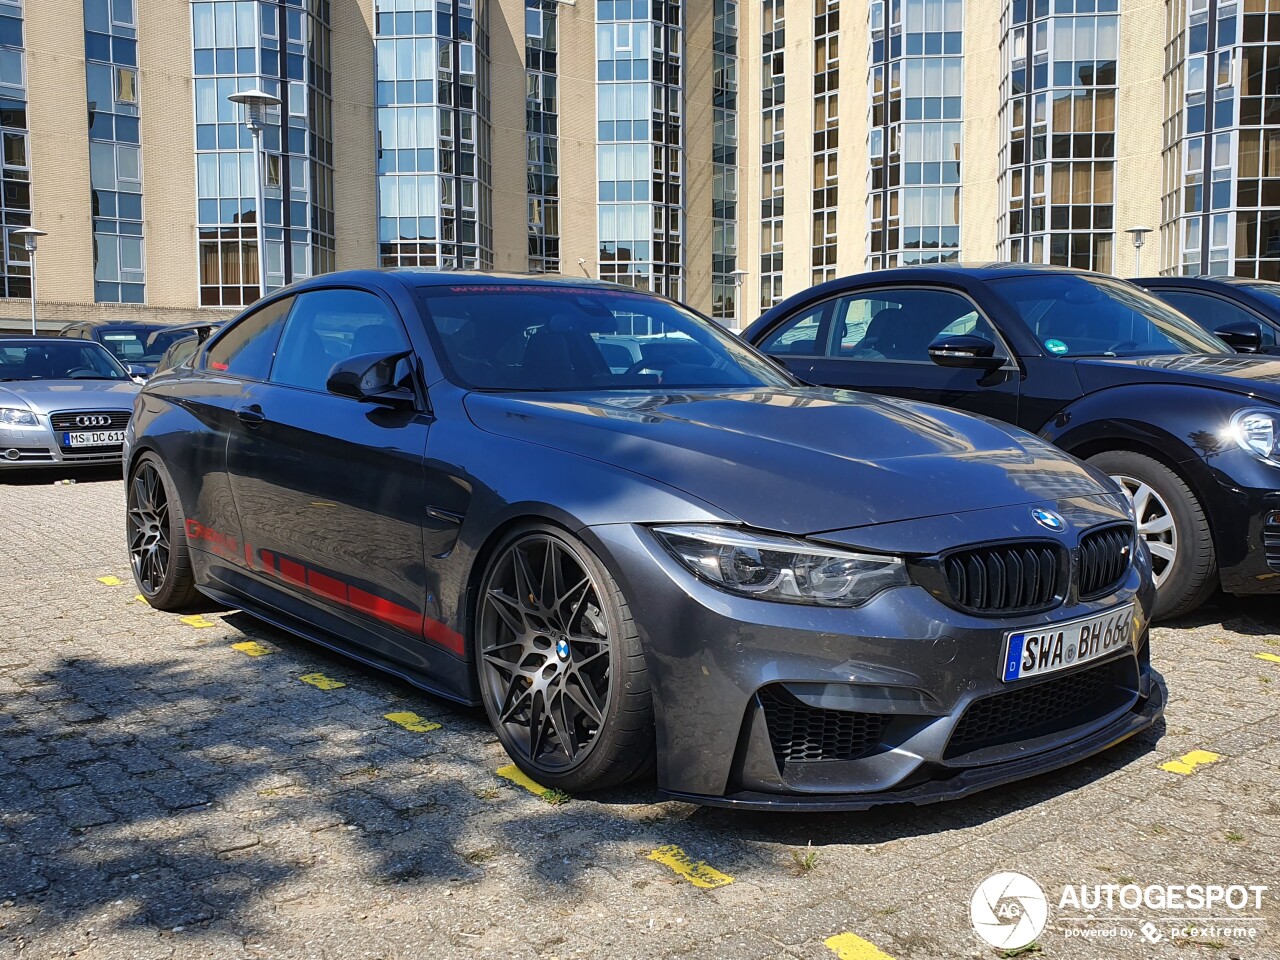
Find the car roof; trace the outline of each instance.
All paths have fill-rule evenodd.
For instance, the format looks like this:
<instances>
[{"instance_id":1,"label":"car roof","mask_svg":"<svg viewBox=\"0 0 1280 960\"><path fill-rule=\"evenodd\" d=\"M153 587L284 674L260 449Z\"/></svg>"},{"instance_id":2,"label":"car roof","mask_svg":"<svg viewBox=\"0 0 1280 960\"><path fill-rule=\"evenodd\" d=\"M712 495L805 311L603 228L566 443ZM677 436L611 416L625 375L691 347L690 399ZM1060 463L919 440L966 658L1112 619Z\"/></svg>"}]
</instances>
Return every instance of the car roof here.
<instances>
[{"instance_id":1,"label":"car roof","mask_svg":"<svg viewBox=\"0 0 1280 960\"><path fill-rule=\"evenodd\" d=\"M909 265L855 275L861 280L875 278L889 283L907 279L930 279L949 280L958 276L979 280L987 280L1021 276L1054 275L1104 276L1114 279L1105 274L1057 265L1004 262L964 262L958 263Z\"/></svg>"},{"instance_id":2,"label":"car roof","mask_svg":"<svg viewBox=\"0 0 1280 960\"><path fill-rule=\"evenodd\" d=\"M622 291L665 299L658 294L626 285L592 278L544 274L529 274L489 271L439 271L398 268L375 270L354 270L324 274L298 282L285 289L293 292L345 283L380 285L393 277L409 287L458 286L483 286L488 285L522 287L538 286L555 287L575 287Z\"/></svg>"},{"instance_id":3,"label":"car roof","mask_svg":"<svg viewBox=\"0 0 1280 960\"><path fill-rule=\"evenodd\" d=\"M0 343L11 343L18 342L28 345L65 345L69 342L67 338L44 336L36 336L17 334L6 334L0 333Z\"/></svg>"},{"instance_id":4,"label":"car roof","mask_svg":"<svg viewBox=\"0 0 1280 960\"><path fill-rule=\"evenodd\" d=\"M1156 286L1179 286L1211 288L1221 286L1241 286L1245 287L1261 284L1273 284L1277 282L1248 277L1222 276L1162 276L1136 279L1132 282L1145 286L1149 285Z\"/></svg>"},{"instance_id":5,"label":"car roof","mask_svg":"<svg viewBox=\"0 0 1280 960\"><path fill-rule=\"evenodd\" d=\"M101 329L143 327L150 327L161 328L175 325L169 322L150 318L139 318L135 320L128 320L117 318L98 318L94 319L75 320L68 322L66 326L76 326L83 325Z\"/></svg>"}]
</instances>

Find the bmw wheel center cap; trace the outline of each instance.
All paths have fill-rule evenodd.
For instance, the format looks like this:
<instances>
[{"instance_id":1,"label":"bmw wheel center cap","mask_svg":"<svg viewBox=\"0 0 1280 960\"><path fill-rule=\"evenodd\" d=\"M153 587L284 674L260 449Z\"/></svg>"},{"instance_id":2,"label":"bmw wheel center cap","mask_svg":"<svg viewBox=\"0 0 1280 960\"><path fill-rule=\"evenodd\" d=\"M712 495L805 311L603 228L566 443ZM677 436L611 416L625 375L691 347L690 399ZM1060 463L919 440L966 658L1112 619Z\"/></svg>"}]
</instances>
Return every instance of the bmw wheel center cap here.
<instances>
[{"instance_id":1,"label":"bmw wheel center cap","mask_svg":"<svg viewBox=\"0 0 1280 960\"><path fill-rule=\"evenodd\" d=\"M1040 525L1053 532L1062 532L1065 528L1065 521L1062 516L1052 511L1037 507L1031 510L1032 518Z\"/></svg>"},{"instance_id":2,"label":"bmw wheel center cap","mask_svg":"<svg viewBox=\"0 0 1280 960\"><path fill-rule=\"evenodd\" d=\"M570 655L570 646L568 640L562 637L556 642L556 651L557 655L560 660L568 660Z\"/></svg>"}]
</instances>

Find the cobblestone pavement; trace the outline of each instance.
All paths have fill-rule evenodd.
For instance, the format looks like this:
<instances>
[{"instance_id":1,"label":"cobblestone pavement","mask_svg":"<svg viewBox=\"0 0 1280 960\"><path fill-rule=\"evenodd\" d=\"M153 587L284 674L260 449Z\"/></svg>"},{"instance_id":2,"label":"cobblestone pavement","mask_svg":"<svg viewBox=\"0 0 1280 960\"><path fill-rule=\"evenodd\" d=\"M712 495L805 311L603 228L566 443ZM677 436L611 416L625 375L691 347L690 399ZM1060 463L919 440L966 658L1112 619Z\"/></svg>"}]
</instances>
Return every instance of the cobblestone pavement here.
<instances>
[{"instance_id":1,"label":"cobblestone pavement","mask_svg":"<svg viewBox=\"0 0 1280 960\"><path fill-rule=\"evenodd\" d=\"M953 804L848 815L742 815L655 801L651 786L555 805L495 773L508 762L479 713L458 709L231 612L184 619L155 611L136 599L122 547L123 487L114 478L61 487L45 477L0 490L0 957L179 958L697 957L908 958L997 957L973 932L968 905L977 884L996 870L1018 870L1040 881L1050 900L1049 925L1037 941L1045 957L1280 957L1280 760L1276 746L1280 675L1280 603L1227 601L1192 620L1155 632L1153 656L1170 692L1166 728L1071 769ZM1260 909L1185 914L1254 917L1231 923L1258 930L1251 941L1212 931L1171 932L1177 913L1147 909L1061 909L1064 885L1196 883L1269 884ZM1154 945L1137 930L1142 920L1157 921Z\"/></svg>"}]
</instances>

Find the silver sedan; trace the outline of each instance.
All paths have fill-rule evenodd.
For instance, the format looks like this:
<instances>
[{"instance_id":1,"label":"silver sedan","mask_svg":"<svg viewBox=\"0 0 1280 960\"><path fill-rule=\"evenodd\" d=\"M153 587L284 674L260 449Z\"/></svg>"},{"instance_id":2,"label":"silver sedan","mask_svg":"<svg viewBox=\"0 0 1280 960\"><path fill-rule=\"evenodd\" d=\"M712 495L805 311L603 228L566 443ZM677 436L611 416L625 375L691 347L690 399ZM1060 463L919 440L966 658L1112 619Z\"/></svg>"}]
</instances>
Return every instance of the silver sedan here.
<instances>
[{"instance_id":1,"label":"silver sedan","mask_svg":"<svg viewBox=\"0 0 1280 960\"><path fill-rule=\"evenodd\" d=\"M119 463L124 432L129 423L139 384L111 354L98 343L55 338L0 337L0 469L73 464Z\"/></svg>"}]
</instances>

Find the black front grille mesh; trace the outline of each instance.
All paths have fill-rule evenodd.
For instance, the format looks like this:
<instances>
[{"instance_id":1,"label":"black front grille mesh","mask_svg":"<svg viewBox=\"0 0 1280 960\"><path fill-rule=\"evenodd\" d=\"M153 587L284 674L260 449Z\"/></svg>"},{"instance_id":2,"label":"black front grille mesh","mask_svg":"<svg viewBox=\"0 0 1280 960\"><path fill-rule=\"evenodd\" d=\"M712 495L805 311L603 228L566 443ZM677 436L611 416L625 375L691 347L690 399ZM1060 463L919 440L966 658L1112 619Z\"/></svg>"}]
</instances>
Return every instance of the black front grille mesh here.
<instances>
[{"instance_id":1,"label":"black front grille mesh","mask_svg":"<svg viewBox=\"0 0 1280 960\"><path fill-rule=\"evenodd\" d=\"M1081 538L1079 557L1079 592L1082 599L1089 599L1103 595L1115 589L1124 578L1131 564L1134 533L1132 526L1124 524L1107 527L1087 533Z\"/></svg>"},{"instance_id":2,"label":"black front grille mesh","mask_svg":"<svg viewBox=\"0 0 1280 960\"><path fill-rule=\"evenodd\" d=\"M963 609L983 613L1031 610L1052 605L1060 594L1061 549L1041 541L979 548L953 553L944 558L942 566L953 603Z\"/></svg>"},{"instance_id":3,"label":"black front grille mesh","mask_svg":"<svg viewBox=\"0 0 1280 960\"><path fill-rule=\"evenodd\" d=\"M885 715L816 708L802 703L781 687L764 687L759 694L774 755L781 769L787 762L808 761L847 761L863 757L878 747L888 719Z\"/></svg>"},{"instance_id":4,"label":"black front grille mesh","mask_svg":"<svg viewBox=\"0 0 1280 960\"><path fill-rule=\"evenodd\" d=\"M982 748L1026 740L1055 733L1100 717L1135 696L1126 689L1126 678L1131 669L1131 658L1124 658L1020 689L975 700L967 709L953 732L945 754L949 758Z\"/></svg>"}]
</instances>

